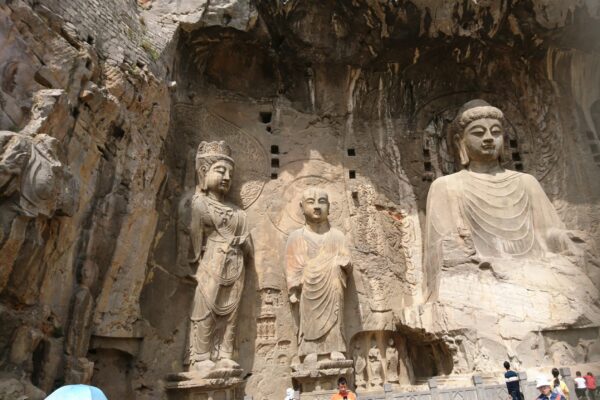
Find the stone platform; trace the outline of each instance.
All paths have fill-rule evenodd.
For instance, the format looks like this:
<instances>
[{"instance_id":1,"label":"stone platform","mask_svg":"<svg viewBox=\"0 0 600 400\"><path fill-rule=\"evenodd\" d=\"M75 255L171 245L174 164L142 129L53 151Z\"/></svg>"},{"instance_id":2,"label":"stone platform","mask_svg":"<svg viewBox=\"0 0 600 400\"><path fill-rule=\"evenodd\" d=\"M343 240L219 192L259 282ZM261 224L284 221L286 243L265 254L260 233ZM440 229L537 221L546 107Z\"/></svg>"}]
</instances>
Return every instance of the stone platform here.
<instances>
[{"instance_id":1,"label":"stone platform","mask_svg":"<svg viewBox=\"0 0 600 400\"><path fill-rule=\"evenodd\" d=\"M239 397L237 392L243 382L238 373L233 376L230 374L223 374L218 377L212 377L193 372L184 372L169 375L165 385L169 400L233 400Z\"/></svg>"}]
</instances>

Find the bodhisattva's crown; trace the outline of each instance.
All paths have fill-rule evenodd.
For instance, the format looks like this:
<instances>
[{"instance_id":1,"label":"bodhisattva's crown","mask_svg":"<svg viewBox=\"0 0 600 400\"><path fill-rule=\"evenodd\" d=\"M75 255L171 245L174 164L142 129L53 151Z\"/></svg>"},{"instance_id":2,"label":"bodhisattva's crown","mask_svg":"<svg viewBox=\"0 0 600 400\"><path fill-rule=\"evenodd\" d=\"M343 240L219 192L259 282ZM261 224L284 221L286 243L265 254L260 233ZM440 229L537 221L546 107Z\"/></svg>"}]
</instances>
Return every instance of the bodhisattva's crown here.
<instances>
[{"instance_id":1,"label":"bodhisattva's crown","mask_svg":"<svg viewBox=\"0 0 600 400\"><path fill-rule=\"evenodd\" d=\"M211 157L224 158L233 161L231 157L231 150L229 146L223 141L219 141L207 142L204 141L199 144L196 155L196 158L202 158Z\"/></svg>"}]
</instances>

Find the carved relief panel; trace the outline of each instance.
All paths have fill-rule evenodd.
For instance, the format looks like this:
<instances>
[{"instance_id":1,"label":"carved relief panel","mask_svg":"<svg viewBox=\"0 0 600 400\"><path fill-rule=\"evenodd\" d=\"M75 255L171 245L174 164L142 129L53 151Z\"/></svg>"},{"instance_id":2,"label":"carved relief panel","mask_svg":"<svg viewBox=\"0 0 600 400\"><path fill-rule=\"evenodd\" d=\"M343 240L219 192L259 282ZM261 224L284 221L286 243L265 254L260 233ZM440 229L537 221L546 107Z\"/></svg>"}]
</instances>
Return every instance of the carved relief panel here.
<instances>
[{"instance_id":1,"label":"carved relief panel","mask_svg":"<svg viewBox=\"0 0 600 400\"><path fill-rule=\"evenodd\" d=\"M368 391L382 391L384 382L394 385L404 385L413 383L414 376L407 349L407 340L397 332L389 331L364 331L354 336L351 341L352 356L354 361L354 384L357 390Z\"/></svg>"}]
</instances>

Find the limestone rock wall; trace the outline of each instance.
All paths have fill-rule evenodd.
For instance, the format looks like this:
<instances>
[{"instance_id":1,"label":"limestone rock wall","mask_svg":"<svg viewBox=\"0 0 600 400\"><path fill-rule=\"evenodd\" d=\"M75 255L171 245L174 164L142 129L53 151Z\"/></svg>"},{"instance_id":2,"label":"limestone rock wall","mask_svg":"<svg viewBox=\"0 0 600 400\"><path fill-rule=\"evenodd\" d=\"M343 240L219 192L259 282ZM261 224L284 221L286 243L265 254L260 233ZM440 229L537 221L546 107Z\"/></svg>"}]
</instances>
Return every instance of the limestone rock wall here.
<instances>
[{"instance_id":1,"label":"limestone rock wall","mask_svg":"<svg viewBox=\"0 0 600 400\"><path fill-rule=\"evenodd\" d=\"M1 129L0 144L0 379L6 388L41 395L64 382L89 381L106 389L109 398L166 399L162 381L168 373L182 371L193 288L185 255L187 237L179 208L194 185L193 153L200 140L226 140L237 162L232 200L247 211L255 243L254 262L247 275L238 339L238 360L248 374L244 392L259 400L279 397L292 382L289 367L296 352L295 325L287 298L282 255L288 233L302 224L297 203L303 188L317 184L331 192L333 225L347 234L352 246L353 269L345 309L347 343L383 346L392 336L401 359L400 384L417 387L427 377L498 369L497 359L510 359L523 368L558 363L565 365L598 361L598 321L572 321L522 342L500 334L492 340L478 336L477 326L456 327L461 321L424 321L405 311L427 302L427 278L422 267L422 243L426 193L433 179L457 170L446 137L449 122L463 102L478 96L503 109L507 117L507 167L535 175L569 228L583 231L588 259L586 274L599 286L600 206L600 92L599 5L594 1L349 1L345 2L253 1L137 1L4 2L0 6ZM38 182L30 173L32 156L48 149L56 149L41 165L57 172L51 192L65 202L52 202L40 195L33 214L22 207L25 190Z\"/></svg>"},{"instance_id":2,"label":"limestone rock wall","mask_svg":"<svg viewBox=\"0 0 600 400\"><path fill-rule=\"evenodd\" d=\"M77 33L66 10L62 16L42 5L11 2L0 6L2 22L2 129L14 132L2 132L2 192L1 196L2 230L0 241L2 280L1 323L2 373L21 381L27 391L31 383L46 392L66 381L89 380L93 371L86 357L102 365L103 350L88 350L90 335L138 341L141 321L138 300L146 274L145 262L137 262L151 244L156 222L155 199L166 174L159 157L168 126L170 104L165 83L154 76L143 63L126 63L111 58L91 41L81 40L89 33ZM82 274L84 264L93 278L85 283L76 277ZM76 333L79 338L69 337L68 329L72 325L85 327ZM70 14L83 19L82 10L74 7ZM67 176L76 183L71 186L65 180ZM90 291L94 306L88 307ZM137 49L137 44L121 42ZM66 200L56 204L57 196Z\"/></svg>"}]
</instances>

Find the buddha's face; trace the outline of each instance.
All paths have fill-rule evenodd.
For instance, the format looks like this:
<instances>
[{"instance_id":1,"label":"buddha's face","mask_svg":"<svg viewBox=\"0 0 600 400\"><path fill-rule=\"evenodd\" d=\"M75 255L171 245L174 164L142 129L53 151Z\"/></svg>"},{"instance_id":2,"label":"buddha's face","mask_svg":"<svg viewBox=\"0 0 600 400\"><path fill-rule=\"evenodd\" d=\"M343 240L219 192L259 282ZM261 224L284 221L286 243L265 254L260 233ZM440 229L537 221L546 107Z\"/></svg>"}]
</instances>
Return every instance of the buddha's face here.
<instances>
[{"instance_id":1,"label":"buddha's face","mask_svg":"<svg viewBox=\"0 0 600 400\"><path fill-rule=\"evenodd\" d=\"M210 166L205 176L205 185L207 192L214 193L226 194L229 190L231 186L231 181L233 174L234 167L233 164L226 160L218 160Z\"/></svg>"},{"instance_id":2,"label":"buddha's face","mask_svg":"<svg viewBox=\"0 0 600 400\"><path fill-rule=\"evenodd\" d=\"M503 129L500 121L494 118L482 118L473 121L466 126L462 135L461 144L464 148L470 161L477 161L481 162L498 160L504 145L503 140Z\"/></svg>"},{"instance_id":3,"label":"buddha's face","mask_svg":"<svg viewBox=\"0 0 600 400\"><path fill-rule=\"evenodd\" d=\"M308 222L317 223L327 221L329 214L329 204L328 195L326 192L318 190L312 190L308 189L303 195L300 205L307 221Z\"/></svg>"}]
</instances>

